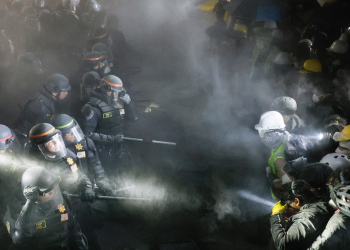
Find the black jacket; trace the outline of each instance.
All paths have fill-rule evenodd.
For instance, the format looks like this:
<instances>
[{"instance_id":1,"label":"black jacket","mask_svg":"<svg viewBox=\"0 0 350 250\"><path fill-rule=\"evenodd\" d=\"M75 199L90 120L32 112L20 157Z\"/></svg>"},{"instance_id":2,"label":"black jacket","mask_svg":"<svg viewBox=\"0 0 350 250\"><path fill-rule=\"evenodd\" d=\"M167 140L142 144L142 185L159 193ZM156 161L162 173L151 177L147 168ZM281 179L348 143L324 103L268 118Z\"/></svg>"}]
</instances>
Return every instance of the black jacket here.
<instances>
[{"instance_id":1,"label":"black jacket","mask_svg":"<svg viewBox=\"0 0 350 250\"><path fill-rule=\"evenodd\" d=\"M326 227L322 234L319 236L309 249L310 250L327 250L325 249L332 250L334 249L339 250L345 250L349 249L350 245L350 217L347 216L340 212L334 214L328 222Z\"/></svg>"},{"instance_id":2,"label":"black jacket","mask_svg":"<svg viewBox=\"0 0 350 250\"><path fill-rule=\"evenodd\" d=\"M276 249L281 250L293 249L292 250L299 249L297 250L307 249L323 231L329 219L332 215L334 210L327 204L329 203L319 201L311 204L307 204L303 206L297 214L293 216L286 222L284 217L280 214L275 215L271 216L270 220L272 237L276 247Z\"/></svg>"}]
</instances>

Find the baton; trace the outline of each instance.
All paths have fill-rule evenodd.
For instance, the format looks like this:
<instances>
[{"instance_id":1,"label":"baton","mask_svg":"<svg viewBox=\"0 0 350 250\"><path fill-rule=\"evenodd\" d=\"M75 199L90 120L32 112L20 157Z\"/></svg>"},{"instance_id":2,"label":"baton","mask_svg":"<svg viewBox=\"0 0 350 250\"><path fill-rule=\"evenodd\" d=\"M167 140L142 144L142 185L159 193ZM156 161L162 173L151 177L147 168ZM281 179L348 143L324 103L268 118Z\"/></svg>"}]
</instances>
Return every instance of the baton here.
<instances>
[{"instance_id":1,"label":"baton","mask_svg":"<svg viewBox=\"0 0 350 250\"><path fill-rule=\"evenodd\" d=\"M159 144L163 144L168 145L176 146L176 143L172 142L161 141L153 140L148 140L136 138L126 137L123 136L122 139L125 140L135 141L144 142Z\"/></svg>"},{"instance_id":2,"label":"baton","mask_svg":"<svg viewBox=\"0 0 350 250\"><path fill-rule=\"evenodd\" d=\"M142 201L146 201L150 202L153 201L149 198L137 198L127 197L109 196L105 196L95 195L95 198L93 199L102 200L127 200ZM76 194L72 194L68 193L66 194L70 197L76 198L80 198L80 195Z\"/></svg>"}]
</instances>

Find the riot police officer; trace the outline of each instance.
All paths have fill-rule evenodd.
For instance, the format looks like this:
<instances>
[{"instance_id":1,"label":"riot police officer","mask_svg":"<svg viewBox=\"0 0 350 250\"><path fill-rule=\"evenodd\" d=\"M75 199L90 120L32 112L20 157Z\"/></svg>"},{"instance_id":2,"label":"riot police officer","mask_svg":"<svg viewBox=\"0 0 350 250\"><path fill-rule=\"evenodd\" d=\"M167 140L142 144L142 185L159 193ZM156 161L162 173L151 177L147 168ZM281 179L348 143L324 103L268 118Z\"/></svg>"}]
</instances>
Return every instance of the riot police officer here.
<instances>
[{"instance_id":1,"label":"riot police officer","mask_svg":"<svg viewBox=\"0 0 350 250\"><path fill-rule=\"evenodd\" d=\"M94 142L89 138L84 135L78 123L71 117L65 114L61 114L51 117L51 124L57 129L61 131L64 142L67 148L71 150L78 158L79 163L83 170L90 178L90 180L95 180L98 186L105 194L109 195L113 195L113 190L110 185L100 161L98 155Z\"/></svg>"},{"instance_id":2,"label":"riot police officer","mask_svg":"<svg viewBox=\"0 0 350 250\"><path fill-rule=\"evenodd\" d=\"M84 135L77 122L71 117L65 114L62 114L51 117L51 124L61 131L65 143L68 149L69 149L77 155L80 165L92 180L94 180L98 187L98 192L107 195L114 195L114 189L113 189L109 179L105 176L105 172L101 165L95 145L92 140ZM109 211L107 202L103 201L95 200L89 205L85 203L79 207L79 211L77 213L77 217L84 233L87 237L92 248L93 249L100 249L95 231L102 226L106 220L108 212ZM86 220L87 216L91 219Z\"/></svg>"},{"instance_id":3,"label":"riot police officer","mask_svg":"<svg viewBox=\"0 0 350 250\"><path fill-rule=\"evenodd\" d=\"M63 190L72 193L80 192L83 200L93 200L95 195L93 189L92 183L82 170L77 157L73 152L66 148L61 135L60 131L55 129L51 124L45 123L41 123L36 125L30 130L29 135L31 143L31 147L29 149L29 156L37 160L53 173L60 179L60 185Z\"/></svg>"},{"instance_id":4,"label":"riot police officer","mask_svg":"<svg viewBox=\"0 0 350 250\"><path fill-rule=\"evenodd\" d=\"M124 117L125 118L130 121L136 121L138 118L134 105L129 95L128 95L123 87L122 81L117 77L113 75L107 75L102 79L100 87L92 91L92 93L88 103L82 107L82 114L85 118L83 120L83 130L86 135L93 133L100 133L101 137L105 137L106 135L117 136L121 137ZM115 164L115 160L121 159L126 155L121 143L114 148L108 148L110 153L112 149L117 151L111 154L109 154L106 150L102 150L98 143L97 145L103 154L108 154L104 156L100 155L103 166L107 169L112 163ZM111 157L108 155L112 155L115 158L113 162L102 162Z\"/></svg>"},{"instance_id":5,"label":"riot police officer","mask_svg":"<svg viewBox=\"0 0 350 250\"><path fill-rule=\"evenodd\" d=\"M19 210L20 208L20 201L22 200L20 183L20 179L22 175L25 170L25 166L21 160L18 155L20 148L19 143L14 132L4 125L0 125L0 188L3 192L0 192L0 215L2 219L6 212L6 207L10 207ZM0 229L0 240L2 243L2 248L8 249L7 245L11 244L9 240L8 240L6 228L3 225Z\"/></svg>"},{"instance_id":6,"label":"riot police officer","mask_svg":"<svg viewBox=\"0 0 350 250\"><path fill-rule=\"evenodd\" d=\"M99 75L97 72L93 71L88 71L90 72L85 73L82 78L80 84L80 93L79 98L76 94L74 98L73 98L70 110L71 115L76 118L77 121L78 119L78 123L81 123L81 109L83 105L87 103L91 95L93 89L97 88L99 85L101 80Z\"/></svg>"},{"instance_id":7,"label":"riot police officer","mask_svg":"<svg viewBox=\"0 0 350 250\"><path fill-rule=\"evenodd\" d=\"M34 97L26 102L22 111L14 126L16 132L20 135L22 140L26 141L27 136L30 129L35 125L42 122L48 122L52 115L56 114L56 111L62 108L62 103L66 98L71 88L68 80L65 76L56 73L49 76L42 90L37 93Z\"/></svg>"},{"instance_id":8,"label":"riot police officer","mask_svg":"<svg viewBox=\"0 0 350 250\"><path fill-rule=\"evenodd\" d=\"M102 54L99 52L96 51L92 52L87 52L82 63L77 71L73 73L70 77L70 81L72 84L72 94L75 98L79 98L80 88L80 84L85 73L92 71L98 73L99 77L103 77L104 76L110 72L110 68L107 61L106 57Z\"/></svg>"},{"instance_id":9,"label":"riot police officer","mask_svg":"<svg viewBox=\"0 0 350 250\"><path fill-rule=\"evenodd\" d=\"M67 203L61 193L58 183L58 179L43 167L33 167L26 170L22 176L22 189L26 202L16 220L12 219L9 209L4 218L4 222L11 237L14 243L22 249L31 250L41 250L76 249L83 250L88 249L87 243L84 236L81 232L79 226L74 217Z\"/></svg>"}]
</instances>

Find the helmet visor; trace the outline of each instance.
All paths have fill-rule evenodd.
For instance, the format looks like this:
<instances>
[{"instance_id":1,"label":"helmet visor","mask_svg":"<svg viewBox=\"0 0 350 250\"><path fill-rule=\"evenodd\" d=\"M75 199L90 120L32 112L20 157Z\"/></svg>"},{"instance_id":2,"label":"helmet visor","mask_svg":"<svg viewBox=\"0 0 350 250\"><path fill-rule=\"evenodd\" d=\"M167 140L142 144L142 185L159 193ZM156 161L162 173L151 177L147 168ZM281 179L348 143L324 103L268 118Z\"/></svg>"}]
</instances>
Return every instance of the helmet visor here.
<instances>
[{"instance_id":1,"label":"helmet visor","mask_svg":"<svg viewBox=\"0 0 350 250\"><path fill-rule=\"evenodd\" d=\"M39 200L38 204L43 211L47 214L52 213L56 213L57 209L61 214L65 214L66 217L67 215L67 209L64 205L64 202L60 188L58 184L57 184L48 189L43 191L42 192L40 188L39 195Z\"/></svg>"},{"instance_id":2,"label":"helmet visor","mask_svg":"<svg viewBox=\"0 0 350 250\"><path fill-rule=\"evenodd\" d=\"M54 135L53 135L49 141L43 143L38 145L39 148L41 152L44 156L45 158L51 161L57 161L61 159L67 155L67 150L63 140L61 136L62 135L58 133Z\"/></svg>"},{"instance_id":3,"label":"helmet visor","mask_svg":"<svg viewBox=\"0 0 350 250\"><path fill-rule=\"evenodd\" d=\"M120 91L117 91L111 90L106 92L108 104L113 105L111 106L117 107L118 103L119 95Z\"/></svg>"},{"instance_id":4,"label":"helmet visor","mask_svg":"<svg viewBox=\"0 0 350 250\"><path fill-rule=\"evenodd\" d=\"M79 125L76 123L77 124L73 127L65 130L60 131L62 132L62 135L65 145L69 145L72 143L76 143L80 141L84 138L84 135Z\"/></svg>"}]
</instances>

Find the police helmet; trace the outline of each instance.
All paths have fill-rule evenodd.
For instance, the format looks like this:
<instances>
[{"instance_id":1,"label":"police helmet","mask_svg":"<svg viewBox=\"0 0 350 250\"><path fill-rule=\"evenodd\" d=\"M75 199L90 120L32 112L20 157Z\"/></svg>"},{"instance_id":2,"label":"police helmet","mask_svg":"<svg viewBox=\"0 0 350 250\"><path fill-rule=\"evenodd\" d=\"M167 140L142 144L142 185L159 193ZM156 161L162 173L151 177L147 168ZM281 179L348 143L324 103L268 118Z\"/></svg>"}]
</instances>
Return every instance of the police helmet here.
<instances>
[{"instance_id":1,"label":"police helmet","mask_svg":"<svg viewBox=\"0 0 350 250\"><path fill-rule=\"evenodd\" d=\"M97 72L93 71L88 71L90 72L85 73L82 78L82 85L86 87L92 87L90 88L97 87L99 85L101 80L99 74Z\"/></svg>"},{"instance_id":2,"label":"police helmet","mask_svg":"<svg viewBox=\"0 0 350 250\"><path fill-rule=\"evenodd\" d=\"M72 143L76 143L84 139L84 135L79 125L76 120L68 115L64 114L60 114L58 115L52 116L50 122L55 128L61 131L65 144L68 145ZM66 136L70 136L68 137L73 139L67 139Z\"/></svg>"},{"instance_id":3,"label":"police helmet","mask_svg":"<svg viewBox=\"0 0 350 250\"><path fill-rule=\"evenodd\" d=\"M42 154L47 160L56 162L67 156L67 150L63 141L60 131L55 129L51 124L45 123L41 123L36 125L30 130L29 135L30 141L32 142L33 146L38 147Z\"/></svg>"},{"instance_id":4,"label":"police helmet","mask_svg":"<svg viewBox=\"0 0 350 250\"><path fill-rule=\"evenodd\" d=\"M15 135L7 126L0 124L0 150L3 150L8 148L13 142L15 138Z\"/></svg>"},{"instance_id":5,"label":"police helmet","mask_svg":"<svg viewBox=\"0 0 350 250\"><path fill-rule=\"evenodd\" d=\"M102 27L95 29L92 36L93 36L94 39L102 39L106 37L108 33L106 29L104 28L100 28Z\"/></svg>"},{"instance_id":6,"label":"police helmet","mask_svg":"<svg viewBox=\"0 0 350 250\"><path fill-rule=\"evenodd\" d=\"M52 93L61 92L65 92L70 90L71 88L69 81L65 76L57 73L50 75L47 80L45 86L48 91Z\"/></svg>"},{"instance_id":7,"label":"police helmet","mask_svg":"<svg viewBox=\"0 0 350 250\"><path fill-rule=\"evenodd\" d=\"M92 50L93 51L97 51L104 55L106 55L109 51L108 46L103 43L97 43L93 45Z\"/></svg>"},{"instance_id":8,"label":"police helmet","mask_svg":"<svg viewBox=\"0 0 350 250\"><path fill-rule=\"evenodd\" d=\"M50 192L55 186L58 182L58 179L53 175L46 169L43 167L38 166L36 167L32 167L28 169L23 173L21 181L22 190L29 185L34 187L38 187L41 193L42 196L44 192L45 193Z\"/></svg>"},{"instance_id":9,"label":"police helmet","mask_svg":"<svg viewBox=\"0 0 350 250\"><path fill-rule=\"evenodd\" d=\"M107 75L102 79L100 87L103 92L105 93L109 91L120 92L123 90L124 90L122 81L121 80L121 79L116 76L112 75Z\"/></svg>"}]
</instances>

